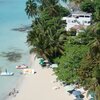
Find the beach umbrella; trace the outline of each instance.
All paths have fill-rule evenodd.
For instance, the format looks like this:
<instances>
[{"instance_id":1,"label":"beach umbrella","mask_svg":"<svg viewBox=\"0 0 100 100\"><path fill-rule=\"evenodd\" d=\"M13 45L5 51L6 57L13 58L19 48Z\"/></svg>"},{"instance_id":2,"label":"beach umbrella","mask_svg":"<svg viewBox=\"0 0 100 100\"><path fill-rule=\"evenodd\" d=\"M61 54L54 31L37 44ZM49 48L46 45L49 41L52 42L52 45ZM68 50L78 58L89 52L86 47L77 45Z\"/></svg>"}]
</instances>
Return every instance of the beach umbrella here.
<instances>
[{"instance_id":1,"label":"beach umbrella","mask_svg":"<svg viewBox=\"0 0 100 100\"><path fill-rule=\"evenodd\" d=\"M65 88L66 91L71 91L75 89L75 86L73 85L69 85L65 86Z\"/></svg>"},{"instance_id":2,"label":"beach umbrella","mask_svg":"<svg viewBox=\"0 0 100 100\"><path fill-rule=\"evenodd\" d=\"M42 58L39 59L39 64L42 64L40 65L44 64L44 59Z\"/></svg>"},{"instance_id":3,"label":"beach umbrella","mask_svg":"<svg viewBox=\"0 0 100 100\"><path fill-rule=\"evenodd\" d=\"M79 91L73 91L72 94L76 96L80 96L81 94L81 92Z\"/></svg>"}]
</instances>

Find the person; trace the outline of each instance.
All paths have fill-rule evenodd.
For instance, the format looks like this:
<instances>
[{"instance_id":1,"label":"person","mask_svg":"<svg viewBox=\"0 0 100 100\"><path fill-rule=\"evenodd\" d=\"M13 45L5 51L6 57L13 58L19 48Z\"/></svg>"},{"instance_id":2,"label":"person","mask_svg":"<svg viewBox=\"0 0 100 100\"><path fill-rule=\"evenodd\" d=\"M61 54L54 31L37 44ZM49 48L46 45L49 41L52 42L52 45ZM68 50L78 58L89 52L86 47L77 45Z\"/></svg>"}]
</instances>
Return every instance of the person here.
<instances>
[{"instance_id":1,"label":"person","mask_svg":"<svg viewBox=\"0 0 100 100\"><path fill-rule=\"evenodd\" d=\"M14 98L17 94L18 93L20 92L14 88L11 92L9 92L8 96L14 96Z\"/></svg>"},{"instance_id":2,"label":"person","mask_svg":"<svg viewBox=\"0 0 100 100\"><path fill-rule=\"evenodd\" d=\"M13 96L15 97L18 92L19 94L19 91L14 88L13 91Z\"/></svg>"},{"instance_id":3,"label":"person","mask_svg":"<svg viewBox=\"0 0 100 100\"><path fill-rule=\"evenodd\" d=\"M6 74L7 73L7 69L5 69Z\"/></svg>"},{"instance_id":4,"label":"person","mask_svg":"<svg viewBox=\"0 0 100 100\"><path fill-rule=\"evenodd\" d=\"M8 92L10 93L7 95L11 96L12 94L12 92Z\"/></svg>"},{"instance_id":5,"label":"person","mask_svg":"<svg viewBox=\"0 0 100 100\"><path fill-rule=\"evenodd\" d=\"M13 90L14 94L16 91L15 87Z\"/></svg>"}]
</instances>

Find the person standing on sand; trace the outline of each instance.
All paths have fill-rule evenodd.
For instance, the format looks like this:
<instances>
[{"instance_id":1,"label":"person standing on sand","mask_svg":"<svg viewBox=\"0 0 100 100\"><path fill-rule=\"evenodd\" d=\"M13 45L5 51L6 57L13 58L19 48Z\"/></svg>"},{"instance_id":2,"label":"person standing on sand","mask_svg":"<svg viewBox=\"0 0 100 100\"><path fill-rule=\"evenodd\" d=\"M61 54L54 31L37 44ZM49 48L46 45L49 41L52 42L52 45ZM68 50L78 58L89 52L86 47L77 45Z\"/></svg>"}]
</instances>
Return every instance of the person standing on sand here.
<instances>
[{"instance_id":1,"label":"person standing on sand","mask_svg":"<svg viewBox=\"0 0 100 100\"><path fill-rule=\"evenodd\" d=\"M7 73L7 69L5 69L6 74Z\"/></svg>"}]
</instances>

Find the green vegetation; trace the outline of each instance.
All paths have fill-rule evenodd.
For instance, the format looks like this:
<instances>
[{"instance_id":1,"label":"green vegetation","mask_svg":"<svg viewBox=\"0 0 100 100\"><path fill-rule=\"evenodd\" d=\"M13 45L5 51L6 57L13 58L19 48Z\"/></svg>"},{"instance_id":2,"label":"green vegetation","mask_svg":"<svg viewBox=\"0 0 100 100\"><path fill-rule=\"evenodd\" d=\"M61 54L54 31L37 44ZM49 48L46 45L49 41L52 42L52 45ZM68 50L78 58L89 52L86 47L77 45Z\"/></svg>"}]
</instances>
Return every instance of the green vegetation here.
<instances>
[{"instance_id":1,"label":"green vegetation","mask_svg":"<svg viewBox=\"0 0 100 100\"><path fill-rule=\"evenodd\" d=\"M76 44L66 43L65 46L65 50L64 55L60 58L55 59L55 62L59 63L59 67L55 70L56 75L57 73L58 79L59 79L66 82L67 83L73 83L78 81L79 80L78 77L79 79L77 71L79 68L79 64L85 54L88 50L88 47L86 45L82 45Z\"/></svg>"},{"instance_id":2,"label":"green vegetation","mask_svg":"<svg viewBox=\"0 0 100 100\"><path fill-rule=\"evenodd\" d=\"M94 12L94 3L91 1L86 1L82 3L81 6L80 6L83 11L90 13Z\"/></svg>"},{"instance_id":3,"label":"green vegetation","mask_svg":"<svg viewBox=\"0 0 100 100\"><path fill-rule=\"evenodd\" d=\"M99 0L92 0L94 1L88 0L82 0L82 3L80 2L81 0L71 0L80 6L81 10L88 12L90 12L93 14L93 18L92 25L91 25L77 36L73 36L73 32L75 32L73 29L71 32L67 32L64 30L65 24L61 19L64 16L66 16L70 14L70 12L59 4L59 0L28 0L26 3L26 7L25 11L29 18L34 18L32 24L31 29L28 34L27 39L27 43L32 47L31 52L36 52L41 56L50 61L59 64L58 68L54 69L55 73L58 77L58 79L67 83L73 83L77 82L88 89L90 93L91 92L95 94L95 100L100 100L100 21L100 5ZM62 0L65 1L67 0Z\"/></svg>"},{"instance_id":4,"label":"green vegetation","mask_svg":"<svg viewBox=\"0 0 100 100\"><path fill-rule=\"evenodd\" d=\"M91 91L96 93L96 95L95 100L99 100L100 98L100 32L99 34L100 30L100 22L96 23L94 25L90 26L88 30L88 34L93 37L93 39L89 44L89 50L86 55L87 56L83 57L82 61L81 59L80 68L78 69L78 73L80 77L80 80L81 84L86 86L86 88L87 86L89 90L93 90Z\"/></svg>"},{"instance_id":5,"label":"green vegetation","mask_svg":"<svg viewBox=\"0 0 100 100\"><path fill-rule=\"evenodd\" d=\"M96 21L100 21L100 4L99 0L86 0L80 4L80 7L82 11L88 12L93 14L93 20Z\"/></svg>"}]
</instances>

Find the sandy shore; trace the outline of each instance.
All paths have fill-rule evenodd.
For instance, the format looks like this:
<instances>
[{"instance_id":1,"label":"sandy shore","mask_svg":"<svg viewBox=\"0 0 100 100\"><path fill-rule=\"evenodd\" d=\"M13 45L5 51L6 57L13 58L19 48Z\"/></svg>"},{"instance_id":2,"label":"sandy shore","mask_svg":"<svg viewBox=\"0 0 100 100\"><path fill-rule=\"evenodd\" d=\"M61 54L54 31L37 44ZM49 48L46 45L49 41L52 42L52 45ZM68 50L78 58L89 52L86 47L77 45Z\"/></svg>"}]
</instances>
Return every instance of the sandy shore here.
<instances>
[{"instance_id":1,"label":"sandy shore","mask_svg":"<svg viewBox=\"0 0 100 100\"><path fill-rule=\"evenodd\" d=\"M59 84L61 83L57 82L54 81L56 81L56 77L57 76L53 75L53 73L52 69L48 68L41 68L41 67L38 62L38 60L39 59L35 58L35 55L31 55L30 63L37 73L32 75L25 75L23 82L22 80L21 83L20 88L16 88L20 91L19 92L15 97L9 97L8 100L73 100L73 96L68 94L67 92L66 94L64 87ZM58 89L54 89L57 87L58 87Z\"/></svg>"}]
</instances>

